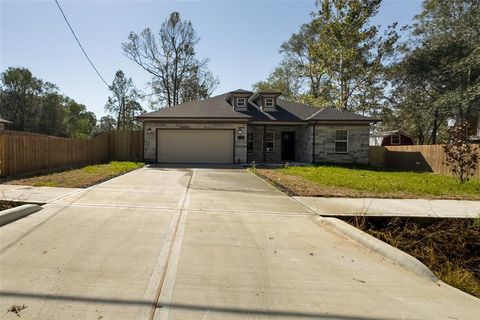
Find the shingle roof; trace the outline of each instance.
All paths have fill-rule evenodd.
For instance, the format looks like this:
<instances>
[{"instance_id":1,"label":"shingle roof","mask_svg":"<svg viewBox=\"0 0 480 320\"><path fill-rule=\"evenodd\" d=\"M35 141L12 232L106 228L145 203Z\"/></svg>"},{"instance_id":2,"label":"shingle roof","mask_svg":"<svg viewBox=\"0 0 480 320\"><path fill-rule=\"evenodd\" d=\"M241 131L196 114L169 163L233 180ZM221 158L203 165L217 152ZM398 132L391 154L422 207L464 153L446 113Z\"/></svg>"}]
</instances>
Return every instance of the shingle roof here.
<instances>
[{"instance_id":1,"label":"shingle roof","mask_svg":"<svg viewBox=\"0 0 480 320\"><path fill-rule=\"evenodd\" d=\"M165 119L174 118L197 119L238 119L267 122L299 122L312 120L313 121L357 121L372 122L378 120L368 117L330 108L319 109L314 107L299 103L277 99L276 111L266 112L261 109L250 101L248 103L248 107L246 111L235 111L233 107L227 102L228 95L232 93L252 93L249 91L238 89L238 90L220 95L204 100L187 102L175 106L163 108L157 111L143 114L137 118L142 119Z\"/></svg>"},{"instance_id":2,"label":"shingle roof","mask_svg":"<svg viewBox=\"0 0 480 320\"><path fill-rule=\"evenodd\" d=\"M372 137L384 137L389 136L393 134L401 134L411 138L411 136L410 135L406 133L401 130L397 129L397 130L386 131L380 132L371 132L370 135Z\"/></svg>"},{"instance_id":3,"label":"shingle roof","mask_svg":"<svg viewBox=\"0 0 480 320\"><path fill-rule=\"evenodd\" d=\"M310 117L309 116L308 120L329 121L379 121L373 118L360 115L350 112L348 112L331 108L323 108L318 111Z\"/></svg>"},{"instance_id":4,"label":"shingle roof","mask_svg":"<svg viewBox=\"0 0 480 320\"><path fill-rule=\"evenodd\" d=\"M143 114L138 117L139 119L160 118L192 118L197 119L201 118L214 119L242 119L249 120L251 117L245 114L235 111L226 100L227 93L207 99L198 101L191 101L169 107L163 108L157 111Z\"/></svg>"},{"instance_id":5,"label":"shingle roof","mask_svg":"<svg viewBox=\"0 0 480 320\"><path fill-rule=\"evenodd\" d=\"M251 91L246 90L242 89L238 89L230 92L228 93L244 93L253 94L253 92Z\"/></svg>"},{"instance_id":6,"label":"shingle roof","mask_svg":"<svg viewBox=\"0 0 480 320\"><path fill-rule=\"evenodd\" d=\"M0 123L12 123L12 122L5 119L0 116Z\"/></svg>"},{"instance_id":7,"label":"shingle roof","mask_svg":"<svg viewBox=\"0 0 480 320\"><path fill-rule=\"evenodd\" d=\"M243 113L251 116L253 121L268 121L291 122L299 122L307 120L307 118L319 110L320 109L303 104L277 99L276 111L270 112L266 112L255 106L250 104L247 111L239 111Z\"/></svg>"}]
</instances>

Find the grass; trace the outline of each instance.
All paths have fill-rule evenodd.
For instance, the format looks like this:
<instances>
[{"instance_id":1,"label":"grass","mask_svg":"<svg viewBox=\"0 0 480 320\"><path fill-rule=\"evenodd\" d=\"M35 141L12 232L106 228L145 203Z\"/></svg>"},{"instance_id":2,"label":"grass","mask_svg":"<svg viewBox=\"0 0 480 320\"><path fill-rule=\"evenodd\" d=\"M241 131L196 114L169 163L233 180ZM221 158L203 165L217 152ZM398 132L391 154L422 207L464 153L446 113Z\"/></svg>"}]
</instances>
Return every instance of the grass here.
<instances>
[{"instance_id":1,"label":"grass","mask_svg":"<svg viewBox=\"0 0 480 320\"><path fill-rule=\"evenodd\" d=\"M29 185L32 186L60 187L83 188L91 186L136 169L140 168L144 165L143 163L129 162L123 162L113 161L107 164L103 164L91 165L76 169L67 170L54 173L35 176L27 178L17 179L8 181L9 184Z\"/></svg>"},{"instance_id":2,"label":"grass","mask_svg":"<svg viewBox=\"0 0 480 320\"><path fill-rule=\"evenodd\" d=\"M353 219L346 219L353 225L389 244L396 247L420 260L436 274L439 279L463 291L480 298L480 257L478 253L480 249L480 218L474 219L438 219L425 221L402 218L390 218L384 219L366 218L365 222L360 225Z\"/></svg>"},{"instance_id":3,"label":"grass","mask_svg":"<svg viewBox=\"0 0 480 320\"><path fill-rule=\"evenodd\" d=\"M256 169L256 173L267 178L282 189L293 195L308 196L332 196L355 197L402 198L431 198L480 200L480 180L473 179L462 184L452 177L430 173L383 171L367 167L353 166L349 167L343 166L324 165L324 166L291 167L276 169Z\"/></svg>"}]
</instances>

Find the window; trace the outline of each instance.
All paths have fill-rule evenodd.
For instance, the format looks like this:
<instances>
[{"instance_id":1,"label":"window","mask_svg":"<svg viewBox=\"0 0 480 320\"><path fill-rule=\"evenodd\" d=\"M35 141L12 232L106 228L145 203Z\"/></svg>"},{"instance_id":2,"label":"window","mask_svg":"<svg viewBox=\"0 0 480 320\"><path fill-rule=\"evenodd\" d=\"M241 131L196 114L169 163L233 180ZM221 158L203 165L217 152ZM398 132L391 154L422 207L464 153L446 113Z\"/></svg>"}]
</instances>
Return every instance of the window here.
<instances>
[{"instance_id":1,"label":"window","mask_svg":"<svg viewBox=\"0 0 480 320\"><path fill-rule=\"evenodd\" d=\"M253 152L254 150L254 132L252 131L247 133L247 152Z\"/></svg>"},{"instance_id":2,"label":"window","mask_svg":"<svg viewBox=\"0 0 480 320\"><path fill-rule=\"evenodd\" d=\"M335 152L338 153L348 153L348 131L346 130L336 130L335 137Z\"/></svg>"},{"instance_id":3,"label":"window","mask_svg":"<svg viewBox=\"0 0 480 320\"><path fill-rule=\"evenodd\" d=\"M401 138L400 134L394 134L392 135L391 136L391 144L394 145L400 145Z\"/></svg>"},{"instance_id":4,"label":"window","mask_svg":"<svg viewBox=\"0 0 480 320\"><path fill-rule=\"evenodd\" d=\"M274 143L275 133L273 132L266 132L265 137L265 148L266 152L274 152Z\"/></svg>"},{"instance_id":5,"label":"window","mask_svg":"<svg viewBox=\"0 0 480 320\"><path fill-rule=\"evenodd\" d=\"M274 108L274 99L272 98L265 98L264 103L265 108Z\"/></svg>"},{"instance_id":6,"label":"window","mask_svg":"<svg viewBox=\"0 0 480 320\"><path fill-rule=\"evenodd\" d=\"M245 108L246 106L246 98L236 98L236 107L239 108Z\"/></svg>"}]
</instances>

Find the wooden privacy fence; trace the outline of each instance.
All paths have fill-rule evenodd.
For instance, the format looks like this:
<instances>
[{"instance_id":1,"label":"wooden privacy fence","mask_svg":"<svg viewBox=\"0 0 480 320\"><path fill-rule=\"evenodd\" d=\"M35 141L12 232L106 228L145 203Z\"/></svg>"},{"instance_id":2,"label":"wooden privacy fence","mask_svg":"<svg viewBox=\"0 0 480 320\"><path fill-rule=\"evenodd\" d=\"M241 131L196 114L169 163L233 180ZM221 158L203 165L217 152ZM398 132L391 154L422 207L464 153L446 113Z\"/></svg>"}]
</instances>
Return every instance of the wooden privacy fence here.
<instances>
[{"instance_id":1,"label":"wooden privacy fence","mask_svg":"<svg viewBox=\"0 0 480 320\"><path fill-rule=\"evenodd\" d=\"M109 160L128 161L143 161L143 131L131 131L125 130L123 131L111 131L107 133L104 133L104 135L108 135L109 145Z\"/></svg>"},{"instance_id":2,"label":"wooden privacy fence","mask_svg":"<svg viewBox=\"0 0 480 320\"><path fill-rule=\"evenodd\" d=\"M411 145L407 146L370 146L370 163L372 166L383 167L394 170L407 171L415 171L432 172L447 175L451 175L449 168L444 164L445 160L445 154L441 145ZM478 165L473 177L480 178L480 169Z\"/></svg>"},{"instance_id":3,"label":"wooden privacy fence","mask_svg":"<svg viewBox=\"0 0 480 320\"><path fill-rule=\"evenodd\" d=\"M143 131L114 131L102 134L90 140L81 140L57 137L17 131L11 131L1 130L0 135L0 177L12 176L84 165L107 162L111 160L118 160L141 161L143 157Z\"/></svg>"}]
</instances>

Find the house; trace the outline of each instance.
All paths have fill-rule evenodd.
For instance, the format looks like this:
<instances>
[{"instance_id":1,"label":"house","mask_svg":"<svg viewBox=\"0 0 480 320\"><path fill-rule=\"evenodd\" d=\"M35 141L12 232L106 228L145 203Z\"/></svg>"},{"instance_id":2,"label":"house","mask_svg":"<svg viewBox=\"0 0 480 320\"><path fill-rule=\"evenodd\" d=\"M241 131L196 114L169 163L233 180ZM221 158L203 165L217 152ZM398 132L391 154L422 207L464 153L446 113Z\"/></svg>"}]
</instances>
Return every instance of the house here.
<instances>
[{"instance_id":1,"label":"house","mask_svg":"<svg viewBox=\"0 0 480 320\"><path fill-rule=\"evenodd\" d=\"M3 119L0 115L0 130L1 130L5 129L6 125L10 124L11 122L5 119Z\"/></svg>"},{"instance_id":2,"label":"house","mask_svg":"<svg viewBox=\"0 0 480 320\"><path fill-rule=\"evenodd\" d=\"M279 98L281 92L253 92L240 89L200 101L192 101L169 107L153 112L143 114L137 118L144 123L144 161L155 163L252 163L276 163L291 162L314 163L324 162L333 163L360 163L367 164L369 160L369 140L370 124L378 120L364 116L329 108L319 109L304 104L286 101Z\"/></svg>"},{"instance_id":3,"label":"house","mask_svg":"<svg viewBox=\"0 0 480 320\"><path fill-rule=\"evenodd\" d=\"M374 132L370 133L370 146L385 146L406 145L414 145L414 141L412 137L406 133L400 130L395 130L391 131L379 132Z\"/></svg>"},{"instance_id":4,"label":"house","mask_svg":"<svg viewBox=\"0 0 480 320\"><path fill-rule=\"evenodd\" d=\"M469 137L468 136L468 141L472 143L480 144L480 113L475 117L477 118L473 117L472 118L470 122L472 124Z\"/></svg>"}]
</instances>

